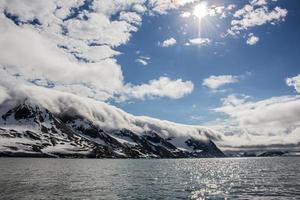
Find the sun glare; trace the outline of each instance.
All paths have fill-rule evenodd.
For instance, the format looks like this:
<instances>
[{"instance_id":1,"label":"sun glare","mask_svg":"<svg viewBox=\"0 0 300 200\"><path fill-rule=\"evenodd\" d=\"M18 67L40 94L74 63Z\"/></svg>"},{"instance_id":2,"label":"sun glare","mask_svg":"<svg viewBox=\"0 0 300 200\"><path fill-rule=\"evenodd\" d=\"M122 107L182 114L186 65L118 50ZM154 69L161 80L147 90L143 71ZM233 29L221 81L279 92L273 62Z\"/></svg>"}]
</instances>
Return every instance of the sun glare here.
<instances>
[{"instance_id":1,"label":"sun glare","mask_svg":"<svg viewBox=\"0 0 300 200\"><path fill-rule=\"evenodd\" d=\"M195 7L193 12L193 16L194 15L198 18L200 19L208 15L207 3L206 2L202 2L196 6Z\"/></svg>"}]
</instances>

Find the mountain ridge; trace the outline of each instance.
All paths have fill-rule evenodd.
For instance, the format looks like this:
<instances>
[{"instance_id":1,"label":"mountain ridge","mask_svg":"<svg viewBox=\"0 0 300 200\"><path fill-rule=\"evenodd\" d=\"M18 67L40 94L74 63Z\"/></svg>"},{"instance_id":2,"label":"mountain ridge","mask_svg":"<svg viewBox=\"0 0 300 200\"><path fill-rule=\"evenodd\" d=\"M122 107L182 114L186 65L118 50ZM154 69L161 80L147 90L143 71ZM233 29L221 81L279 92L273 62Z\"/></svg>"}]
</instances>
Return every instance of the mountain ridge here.
<instances>
[{"instance_id":1,"label":"mountain ridge","mask_svg":"<svg viewBox=\"0 0 300 200\"><path fill-rule=\"evenodd\" d=\"M60 157L105 158L179 158L202 157L223 157L225 156L211 140L204 141L191 137L184 141L186 145L186 149L176 146L176 138L165 138L152 130L138 134L131 130L127 129L120 129L109 131L103 129L88 119L70 112L64 113L53 113L47 109L25 100L23 103L13 107L1 115L0 135L2 142L0 142L0 156L41 157Z\"/></svg>"}]
</instances>

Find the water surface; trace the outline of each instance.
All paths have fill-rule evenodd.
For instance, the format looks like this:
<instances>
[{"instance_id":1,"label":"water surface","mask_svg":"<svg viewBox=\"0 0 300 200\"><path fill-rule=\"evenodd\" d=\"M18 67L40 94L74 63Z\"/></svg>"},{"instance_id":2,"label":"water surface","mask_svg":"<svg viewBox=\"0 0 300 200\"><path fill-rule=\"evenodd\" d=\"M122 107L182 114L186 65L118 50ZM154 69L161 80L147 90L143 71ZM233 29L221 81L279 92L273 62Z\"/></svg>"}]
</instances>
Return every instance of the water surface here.
<instances>
[{"instance_id":1,"label":"water surface","mask_svg":"<svg viewBox=\"0 0 300 200\"><path fill-rule=\"evenodd\" d=\"M225 199L300 199L300 157L278 157L276 158L234 158L212 159L189 159L135 160L131 159L125 160L103 159L50 159L28 158L0 158L0 199L104 199Z\"/></svg>"}]
</instances>

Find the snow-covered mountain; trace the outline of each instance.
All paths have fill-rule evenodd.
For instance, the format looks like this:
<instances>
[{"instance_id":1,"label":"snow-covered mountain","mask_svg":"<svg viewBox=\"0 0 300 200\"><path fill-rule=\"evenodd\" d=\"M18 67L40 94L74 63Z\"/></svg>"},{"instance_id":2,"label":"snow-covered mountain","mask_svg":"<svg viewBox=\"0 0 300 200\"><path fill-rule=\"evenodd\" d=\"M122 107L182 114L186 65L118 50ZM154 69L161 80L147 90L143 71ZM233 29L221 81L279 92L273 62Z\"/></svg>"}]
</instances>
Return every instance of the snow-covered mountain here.
<instances>
[{"instance_id":1,"label":"snow-covered mountain","mask_svg":"<svg viewBox=\"0 0 300 200\"><path fill-rule=\"evenodd\" d=\"M37 95L28 89L25 95L17 100L12 96L2 103L0 107L0 155L5 156L68 157L116 158L174 158L197 157L224 157L223 152L216 146L212 140L218 140L220 136L213 131L204 127L183 125L142 116L138 117L129 114L113 106L90 99L78 97L74 95L58 92L54 95Z\"/></svg>"}]
</instances>

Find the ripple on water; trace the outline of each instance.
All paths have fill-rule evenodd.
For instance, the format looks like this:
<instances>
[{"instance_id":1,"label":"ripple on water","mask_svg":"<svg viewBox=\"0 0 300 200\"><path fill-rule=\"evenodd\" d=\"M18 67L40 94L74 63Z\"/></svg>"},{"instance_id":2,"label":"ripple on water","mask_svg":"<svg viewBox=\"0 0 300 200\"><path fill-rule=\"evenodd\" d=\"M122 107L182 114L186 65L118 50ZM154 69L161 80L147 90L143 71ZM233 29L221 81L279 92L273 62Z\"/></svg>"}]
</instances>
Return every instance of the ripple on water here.
<instances>
[{"instance_id":1,"label":"ripple on water","mask_svg":"<svg viewBox=\"0 0 300 200\"><path fill-rule=\"evenodd\" d=\"M259 198L270 199L300 199L300 173L299 169L300 163L300 158L292 158L284 157L282 158L237 158L215 159L179 159L157 160L146 160L74 159L27 159L0 158L0 194L2 199L108 199L255 199Z\"/></svg>"}]
</instances>

